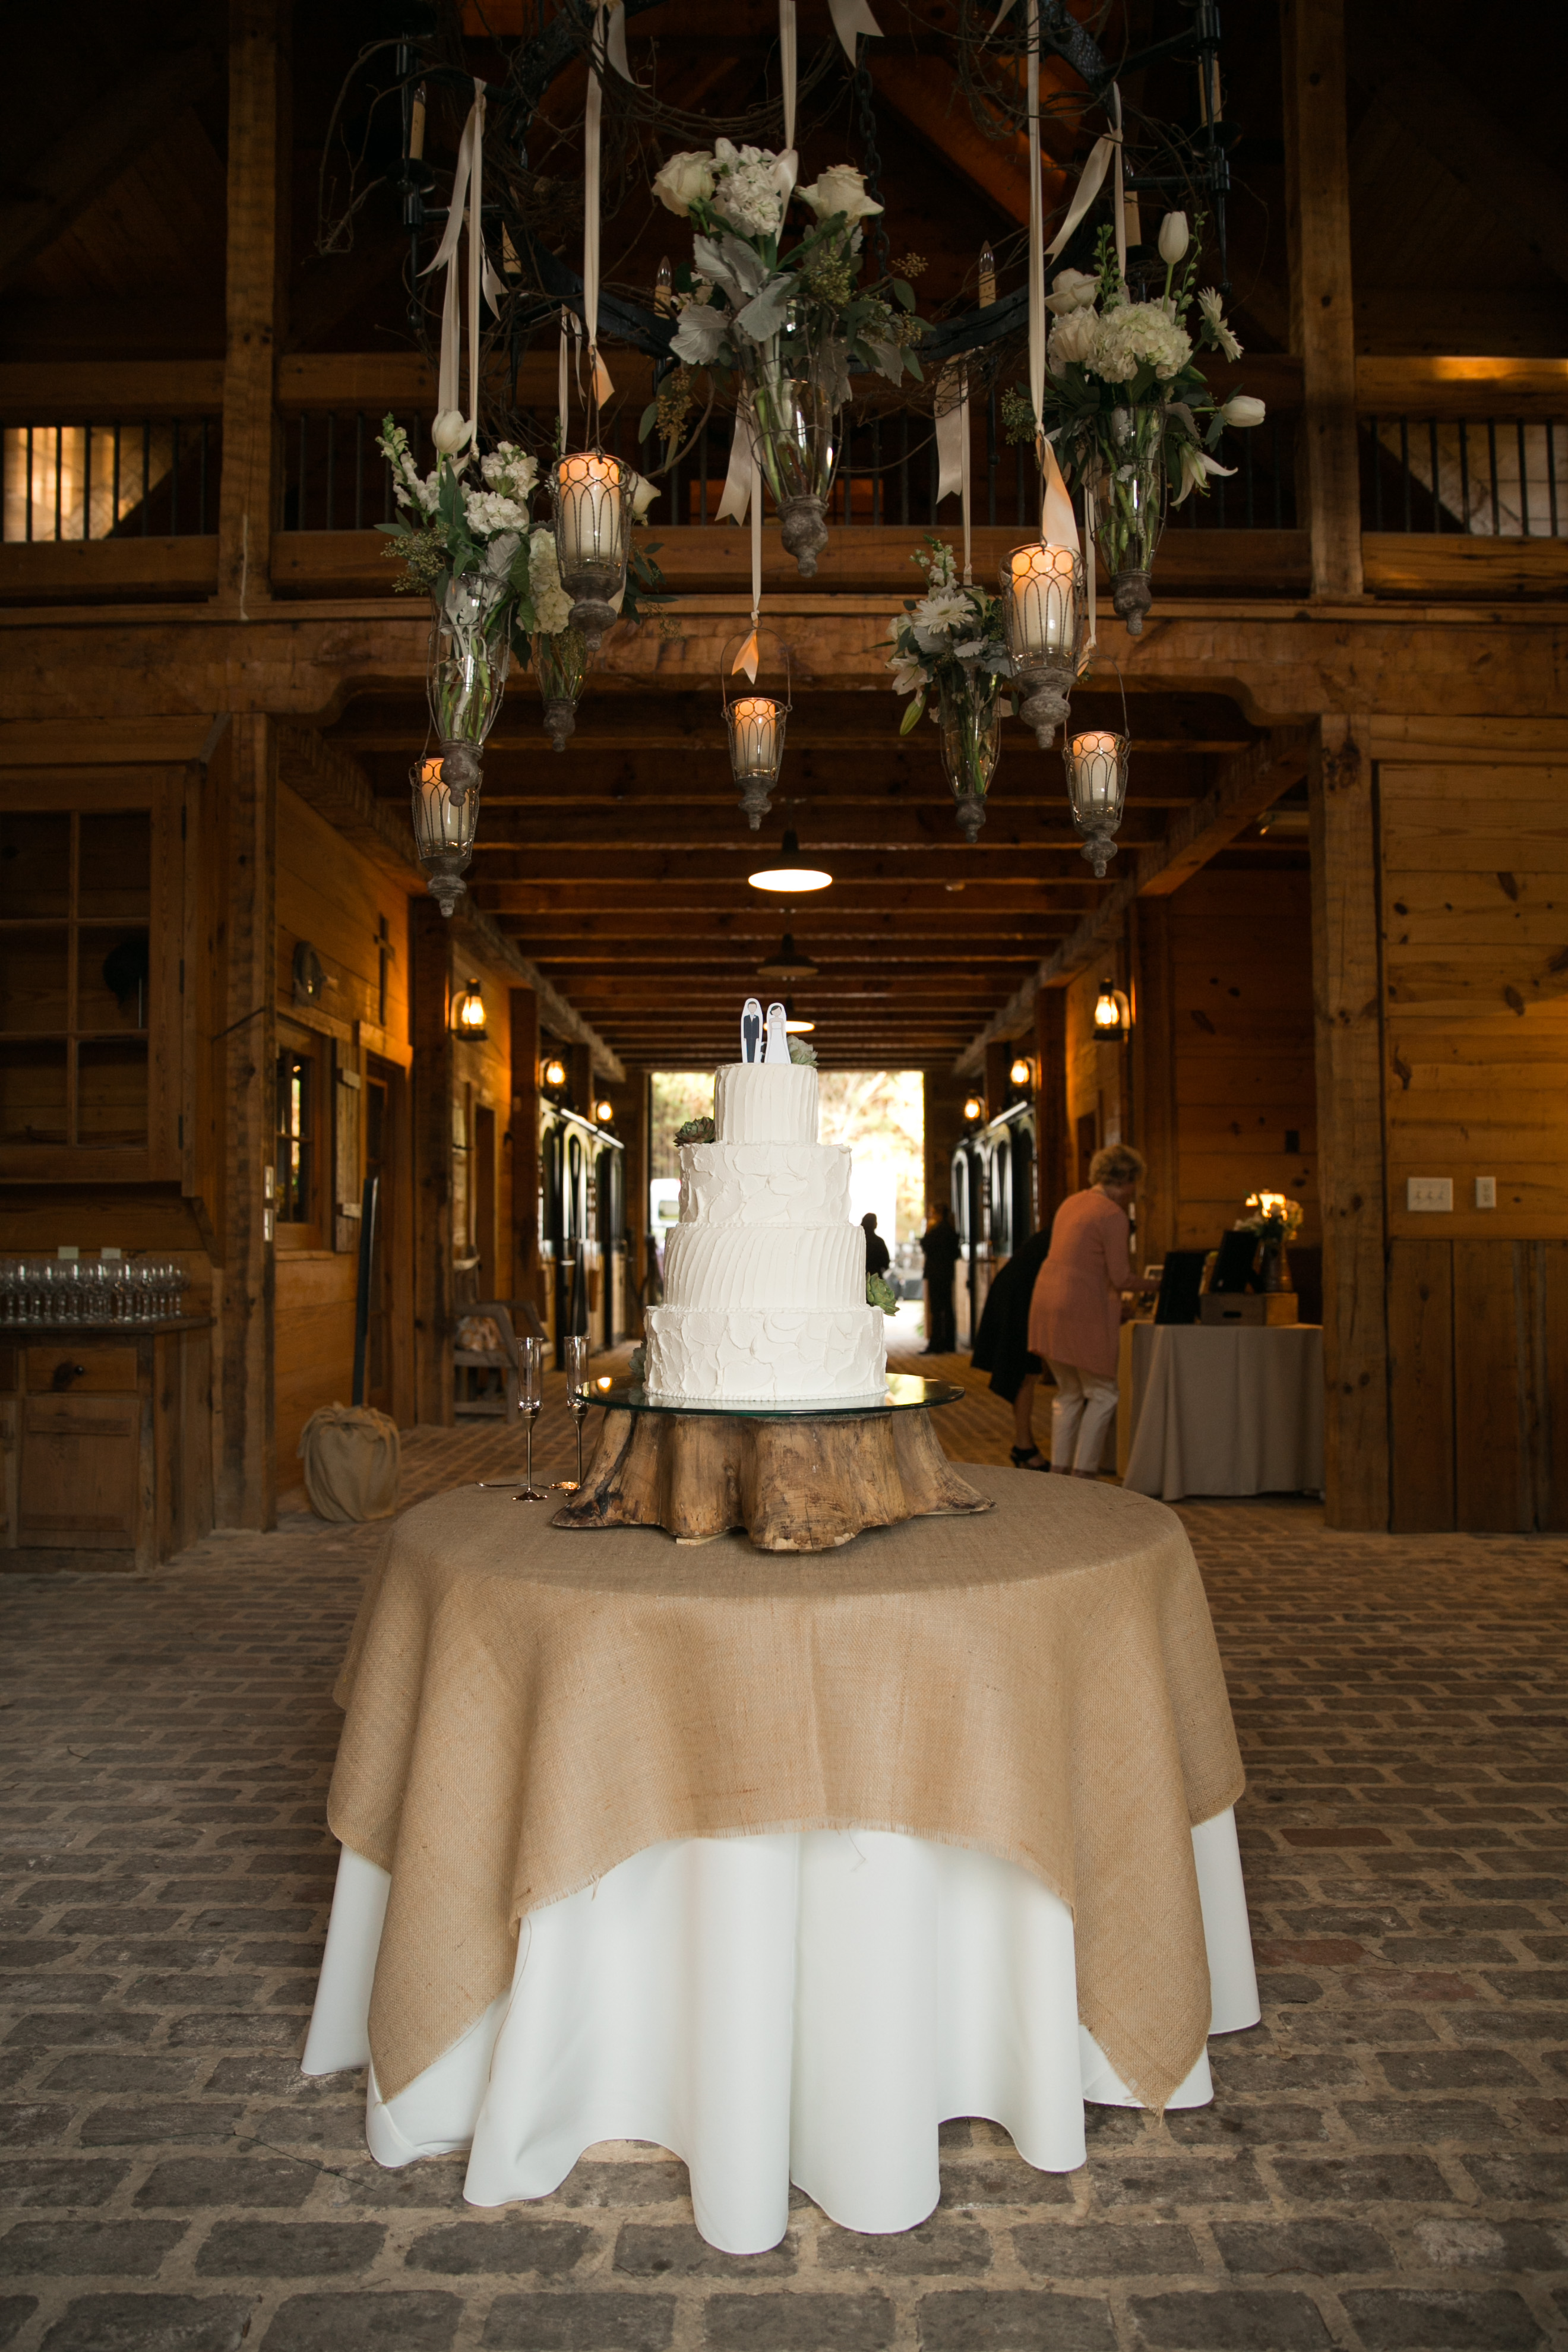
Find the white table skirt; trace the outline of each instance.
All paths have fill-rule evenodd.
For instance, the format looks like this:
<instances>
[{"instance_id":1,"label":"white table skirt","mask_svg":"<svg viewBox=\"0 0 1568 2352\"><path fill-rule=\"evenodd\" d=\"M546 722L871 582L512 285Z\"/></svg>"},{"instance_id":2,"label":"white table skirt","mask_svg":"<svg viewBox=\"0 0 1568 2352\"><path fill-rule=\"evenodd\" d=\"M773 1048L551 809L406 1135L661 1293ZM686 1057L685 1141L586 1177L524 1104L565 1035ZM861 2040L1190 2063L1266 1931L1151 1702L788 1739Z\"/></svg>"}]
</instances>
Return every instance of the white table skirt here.
<instances>
[{"instance_id":1,"label":"white table skirt","mask_svg":"<svg viewBox=\"0 0 1568 2352\"><path fill-rule=\"evenodd\" d=\"M784 2235L791 2180L846 2229L893 2232L923 2221L938 2202L938 2124L950 2116L985 2116L1004 2126L1031 2166L1065 2172L1085 2162L1083 2102L1138 2105L1079 2021L1071 1912L1026 1871L988 1855L888 1832L856 1831L673 1842L650 1848L524 1923L511 1990L397 2097L383 2102L370 2075L366 2141L383 2166L469 2147L464 2197L480 2207L551 2194L590 2145L635 2138L666 2147L688 2163L698 2230L728 2253L762 2252ZM390 1878L372 1862L344 1848L303 2070L316 2075L369 2064L368 2007ZM1233 1812L1227 1810L1193 1832L1211 1979L1212 2031L1239 2031L1260 2016ZM1169 2104L1199 2106L1213 2097L1206 2057L1202 2056Z\"/></svg>"},{"instance_id":2,"label":"white table skirt","mask_svg":"<svg viewBox=\"0 0 1568 2352\"><path fill-rule=\"evenodd\" d=\"M1122 1463L1123 1486L1170 1502L1185 1496L1322 1491L1324 1413L1322 1335L1319 1326L1190 1326L1136 1323L1123 1327L1120 1402L1126 1449Z\"/></svg>"}]
</instances>

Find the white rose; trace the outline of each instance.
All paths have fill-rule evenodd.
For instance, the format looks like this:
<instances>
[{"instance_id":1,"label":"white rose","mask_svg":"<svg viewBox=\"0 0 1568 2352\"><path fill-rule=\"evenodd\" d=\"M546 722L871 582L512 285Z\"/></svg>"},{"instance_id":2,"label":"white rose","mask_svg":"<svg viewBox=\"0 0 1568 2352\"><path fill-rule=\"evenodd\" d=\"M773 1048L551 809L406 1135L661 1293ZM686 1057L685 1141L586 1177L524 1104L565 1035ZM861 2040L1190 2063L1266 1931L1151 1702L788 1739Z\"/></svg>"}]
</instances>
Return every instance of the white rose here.
<instances>
[{"instance_id":1,"label":"white rose","mask_svg":"<svg viewBox=\"0 0 1568 2352\"><path fill-rule=\"evenodd\" d=\"M710 199L714 189L713 154L697 151L681 151L668 160L652 182L652 191L665 207L681 217L688 216L693 201Z\"/></svg>"},{"instance_id":2,"label":"white rose","mask_svg":"<svg viewBox=\"0 0 1568 2352\"><path fill-rule=\"evenodd\" d=\"M1187 218L1184 212L1173 211L1167 214L1162 221L1158 236L1158 249L1161 259L1172 268L1183 259L1187 251L1190 240Z\"/></svg>"},{"instance_id":3,"label":"white rose","mask_svg":"<svg viewBox=\"0 0 1568 2352\"><path fill-rule=\"evenodd\" d=\"M1059 375L1069 362L1075 362L1086 367L1092 367L1099 341L1101 323L1098 314L1090 310L1077 310L1057 319L1052 327L1047 348L1047 366L1051 373Z\"/></svg>"},{"instance_id":4,"label":"white rose","mask_svg":"<svg viewBox=\"0 0 1568 2352\"><path fill-rule=\"evenodd\" d=\"M1265 422L1266 404L1260 398L1236 394L1219 408L1218 413L1225 425L1248 430Z\"/></svg>"},{"instance_id":5,"label":"white rose","mask_svg":"<svg viewBox=\"0 0 1568 2352\"><path fill-rule=\"evenodd\" d=\"M798 195L811 206L819 221L842 213L850 224L867 216L881 214L883 207L867 197L862 173L846 163L825 169L813 184L797 189Z\"/></svg>"},{"instance_id":6,"label":"white rose","mask_svg":"<svg viewBox=\"0 0 1568 2352\"><path fill-rule=\"evenodd\" d=\"M460 411L455 409L439 412L434 419L431 429L432 442L438 453L453 457L465 446L469 437L469 425Z\"/></svg>"},{"instance_id":7,"label":"white rose","mask_svg":"<svg viewBox=\"0 0 1568 2352\"><path fill-rule=\"evenodd\" d=\"M1058 273L1054 278L1052 293L1045 297L1047 307L1059 317L1093 307L1098 290L1098 278L1070 268Z\"/></svg>"}]
</instances>

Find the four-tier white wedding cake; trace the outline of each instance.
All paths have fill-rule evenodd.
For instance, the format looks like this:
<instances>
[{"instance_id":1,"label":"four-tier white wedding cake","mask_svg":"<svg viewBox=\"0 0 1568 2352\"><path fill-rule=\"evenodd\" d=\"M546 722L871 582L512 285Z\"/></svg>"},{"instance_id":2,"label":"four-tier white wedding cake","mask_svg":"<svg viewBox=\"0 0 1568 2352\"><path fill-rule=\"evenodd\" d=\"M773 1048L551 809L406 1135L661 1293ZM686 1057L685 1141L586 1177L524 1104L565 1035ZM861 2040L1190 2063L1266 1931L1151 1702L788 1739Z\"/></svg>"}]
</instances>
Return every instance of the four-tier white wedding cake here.
<instances>
[{"instance_id":1,"label":"four-tier white wedding cake","mask_svg":"<svg viewBox=\"0 0 1568 2352\"><path fill-rule=\"evenodd\" d=\"M721 1067L716 1075L714 1141L682 1144L679 1222L665 1249L665 1303L647 1310L646 1387L651 1394L699 1402L868 1399L886 1387L884 1313L866 1301L866 1236L849 1213L850 1150L818 1142L818 1075L814 1067L770 1058Z\"/></svg>"}]
</instances>

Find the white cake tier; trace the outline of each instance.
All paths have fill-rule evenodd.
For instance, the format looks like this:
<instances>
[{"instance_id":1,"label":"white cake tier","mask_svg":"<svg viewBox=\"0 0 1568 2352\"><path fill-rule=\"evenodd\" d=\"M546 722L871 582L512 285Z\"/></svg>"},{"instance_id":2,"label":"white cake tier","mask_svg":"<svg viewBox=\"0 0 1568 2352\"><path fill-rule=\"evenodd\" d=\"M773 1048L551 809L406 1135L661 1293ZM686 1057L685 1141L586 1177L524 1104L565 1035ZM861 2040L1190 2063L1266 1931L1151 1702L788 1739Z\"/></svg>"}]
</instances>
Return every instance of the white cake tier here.
<instances>
[{"instance_id":1,"label":"white cake tier","mask_svg":"<svg viewBox=\"0 0 1568 2352\"><path fill-rule=\"evenodd\" d=\"M846 1224L850 1217L849 1185L852 1155L847 1147L818 1144L769 1145L716 1143L681 1146L680 1223L685 1225L800 1227Z\"/></svg>"},{"instance_id":2,"label":"white cake tier","mask_svg":"<svg viewBox=\"0 0 1568 2352\"><path fill-rule=\"evenodd\" d=\"M680 1223L669 1234L665 1245L664 1301L670 1306L721 1313L757 1308L795 1313L863 1307L866 1302L866 1237L859 1225L838 1223L781 1230Z\"/></svg>"},{"instance_id":3,"label":"white cake tier","mask_svg":"<svg viewBox=\"0 0 1568 2352\"><path fill-rule=\"evenodd\" d=\"M886 1379L885 1320L879 1308L862 1306L805 1314L763 1308L724 1313L666 1305L647 1308L646 1389L664 1399L698 1402L790 1402L870 1398L883 1390Z\"/></svg>"},{"instance_id":4,"label":"white cake tier","mask_svg":"<svg viewBox=\"0 0 1568 2352\"><path fill-rule=\"evenodd\" d=\"M723 1066L715 1074L715 1140L728 1144L816 1144L818 1134L818 1085L816 1070L809 1065L762 1064Z\"/></svg>"}]
</instances>

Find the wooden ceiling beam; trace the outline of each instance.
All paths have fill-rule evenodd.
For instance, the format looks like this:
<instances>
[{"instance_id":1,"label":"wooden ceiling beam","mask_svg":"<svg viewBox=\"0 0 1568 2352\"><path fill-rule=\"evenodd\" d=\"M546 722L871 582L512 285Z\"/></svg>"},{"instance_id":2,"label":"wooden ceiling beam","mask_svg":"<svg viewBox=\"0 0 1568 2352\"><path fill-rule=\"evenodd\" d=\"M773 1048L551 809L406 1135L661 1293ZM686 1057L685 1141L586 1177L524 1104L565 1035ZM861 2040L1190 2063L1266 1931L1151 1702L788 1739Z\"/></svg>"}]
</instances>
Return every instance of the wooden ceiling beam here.
<instances>
[{"instance_id":1,"label":"wooden ceiling beam","mask_svg":"<svg viewBox=\"0 0 1568 2352\"><path fill-rule=\"evenodd\" d=\"M996 855L1015 851L1079 854L1081 840L1073 831L1064 798L1030 810L998 795L975 844L967 845L952 820L951 796L945 808L911 808L894 801L880 808L823 803L806 813L785 809L753 835L735 812L726 813L721 825L704 811L630 802L615 808L540 808L520 798L499 811L484 800L478 849L488 858L509 849L524 857L568 856L596 858L600 854L681 855L700 851L744 883L748 873L777 861L784 824L799 822L813 857L881 856L886 853L931 854L989 865ZM1132 805L1123 821L1122 842L1143 843L1163 835L1164 811Z\"/></svg>"}]
</instances>

